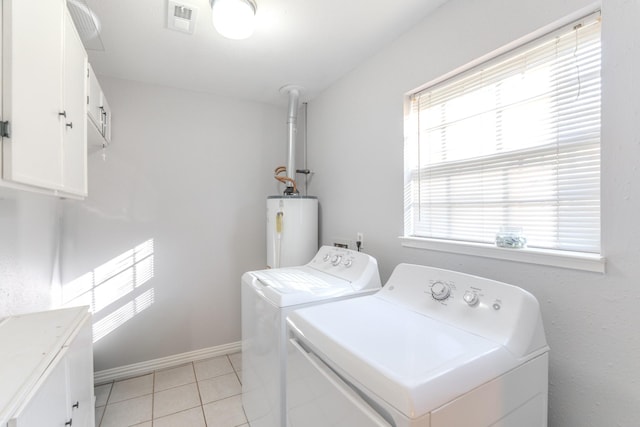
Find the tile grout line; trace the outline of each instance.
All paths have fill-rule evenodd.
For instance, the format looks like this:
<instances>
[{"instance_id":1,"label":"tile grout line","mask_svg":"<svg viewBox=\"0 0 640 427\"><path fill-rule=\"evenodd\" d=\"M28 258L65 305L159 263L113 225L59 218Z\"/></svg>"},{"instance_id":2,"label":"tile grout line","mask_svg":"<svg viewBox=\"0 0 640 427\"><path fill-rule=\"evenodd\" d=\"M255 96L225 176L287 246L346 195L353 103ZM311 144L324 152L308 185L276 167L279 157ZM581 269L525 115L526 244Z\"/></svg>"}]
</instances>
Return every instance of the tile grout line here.
<instances>
[{"instance_id":1,"label":"tile grout line","mask_svg":"<svg viewBox=\"0 0 640 427\"><path fill-rule=\"evenodd\" d=\"M237 379L240 384L241 388L240 395L242 400L242 381L235 366L232 362L229 354L226 355L232 367ZM245 423L239 425L238 427L244 426L245 424L248 425L248 418L241 399L241 408L245 419Z\"/></svg>"},{"instance_id":2,"label":"tile grout line","mask_svg":"<svg viewBox=\"0 0 640 427\"><path fill-rule=\"evenodd\" d=\"M103 411L97 426L95 427L100 427L104 418L109 402L110 397L114 387L115 381L112 381L110 384L109 392L106 399L104 407L104 411Z\"/></svg>"},{"instance_id":3,"label":"tile grout line","mask_svg":"<svg viewBox=\"0 0 640 427\"><path fill-rule=\"evenodd\" d=\"M237 379L241 386L242 388L242 378L241 380L239 373L238 375L238 371L235 366L232 362L229 355L227 355L227 359L228 358L231 365L235 374ZM243 409L244 411L244 408Z\"/></svg>"},{"instance_id":4,"label":"tile grout line","mask_svg":"<svg viewBox=\"0 0 640 427\"><path fill-rule=\"evenodd\" d=\"M207 425L207 421L206 416L204 412L204 406L201 394L199 381L195 370L195 363L191 362L192 367L194 375L195 382L198 393L198 397L200 402L200 407L202 414L204 422L205 427L209 427Z\"/></svg>"},{"instance_id":5,"label":"tile grout line","mask_svg":"<svg viewBox=\"0 0 640 427\"><path fill-rule=\"evenodd\" d=\"M156 371L153 371L152 389L152 393L151 418L151 426L153 427L154 423L154 413L155 397L156 377Z\"/></svg>"}]
</instances>

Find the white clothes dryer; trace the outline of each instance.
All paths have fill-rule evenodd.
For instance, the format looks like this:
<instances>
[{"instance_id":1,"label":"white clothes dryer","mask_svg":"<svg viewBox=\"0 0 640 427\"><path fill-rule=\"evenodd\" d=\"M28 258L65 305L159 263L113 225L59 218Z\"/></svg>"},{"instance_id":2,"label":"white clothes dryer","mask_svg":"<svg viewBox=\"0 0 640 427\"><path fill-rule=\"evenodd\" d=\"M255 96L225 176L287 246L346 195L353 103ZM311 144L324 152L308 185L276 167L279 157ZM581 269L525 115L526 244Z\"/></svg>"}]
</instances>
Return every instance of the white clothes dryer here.
<instances>
[{"instance_id":1,"label":"white clothes dryer","mask_svg":"<svg viewBox=\"0 0 640 427\"><path fill-rule=\"evenodd\" d=\"M289 427L367 427L376 426L417 427L542 427L547 425L548 349L537 299L529 293L517 287L487 279L441 269L400 263L395 269L386 285L377 293L366 297L297 310L288 316L289 354L287 367L288 393L287 410Z\"/></svg>"},{"instance_id":2,"label":"white clothes dryer","mask_svg":"<svg viewBox=\"0 0 640 427\"><path fill-rule=\"evenodd\" d=\"M323 246L308 264L301 266L248 272L243 275L241 288L242 310L242 402L251 427L283 427L285 423L286 402L285 397L286 375L286 317L292 310L338 300L371 294L382 288L376 260L367 254L337 247Z\"/></svg>"}]
</instances>

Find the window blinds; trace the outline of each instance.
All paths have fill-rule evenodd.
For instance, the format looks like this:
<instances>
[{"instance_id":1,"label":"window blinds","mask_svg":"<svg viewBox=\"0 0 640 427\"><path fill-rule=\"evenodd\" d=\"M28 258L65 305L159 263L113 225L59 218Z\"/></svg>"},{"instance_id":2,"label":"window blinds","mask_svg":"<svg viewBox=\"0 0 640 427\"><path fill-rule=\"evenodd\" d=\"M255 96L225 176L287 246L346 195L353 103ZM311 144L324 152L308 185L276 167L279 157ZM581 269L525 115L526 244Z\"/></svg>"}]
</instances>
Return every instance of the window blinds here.
<instances>
[{"instance_id":1,"label":"window blinds","mask_svg":"<svg viewBox=\"0 0 640 427\"><path fill-rule=\"evenodd\" d=\"M405 146L405 235L410 236L494 244L497 231L503 226L522 227L529 247L595 253L600 252L600 71L601 67L600 18L598 13L531 42L457 76L412 95L407 120L407 136Z\"/></svg>"}]
</instances>

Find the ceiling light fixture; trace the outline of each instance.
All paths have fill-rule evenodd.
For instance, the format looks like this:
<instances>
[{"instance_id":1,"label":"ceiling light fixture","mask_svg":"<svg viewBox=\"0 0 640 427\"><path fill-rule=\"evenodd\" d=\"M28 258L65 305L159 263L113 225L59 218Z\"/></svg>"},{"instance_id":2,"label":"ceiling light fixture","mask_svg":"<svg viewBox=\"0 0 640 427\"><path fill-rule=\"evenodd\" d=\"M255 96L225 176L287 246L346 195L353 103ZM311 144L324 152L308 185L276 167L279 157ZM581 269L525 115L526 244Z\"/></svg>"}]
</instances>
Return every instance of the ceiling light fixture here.
<instances>
[{"instance_id":1,"label":"ceiling light fixture","mask_svg":"<svg viewBox=\"0 0 640 427\"><path fill-rule=\"evenodd\" d=\"M254 28L254 20L257 8L256 3L252 0L210 0L212 11L213 24L217 31L223 36L230 39L246 39L252 35Z\"/></svg>"}]
</instances>

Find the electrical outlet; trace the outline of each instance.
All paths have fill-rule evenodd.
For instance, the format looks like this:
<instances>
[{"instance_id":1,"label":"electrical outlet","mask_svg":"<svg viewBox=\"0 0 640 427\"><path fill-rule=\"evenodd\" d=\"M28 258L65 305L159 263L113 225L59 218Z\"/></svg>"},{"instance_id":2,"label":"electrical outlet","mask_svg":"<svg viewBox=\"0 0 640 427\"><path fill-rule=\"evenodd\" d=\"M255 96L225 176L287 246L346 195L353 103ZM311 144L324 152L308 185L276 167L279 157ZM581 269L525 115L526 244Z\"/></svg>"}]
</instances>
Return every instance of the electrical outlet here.
<instances>
[{"instance_id":1,"label":"electrical outlet","mask_svg":"<svg viewBox=\"0 0 640 427\"><path fill-rule=\"evenodd\" d=\"M363 243L363 234L362 232L358 232L357 235L356 241L359 241L362 246Z\"/></svg>"}]
</instances>

